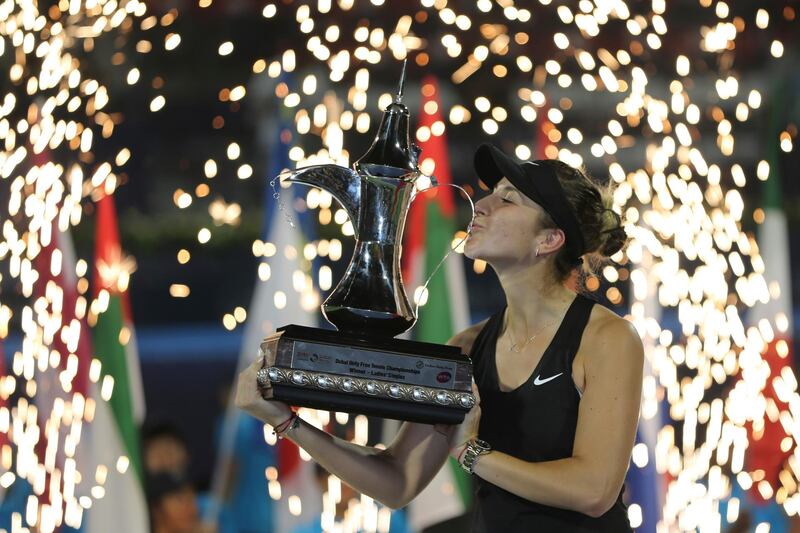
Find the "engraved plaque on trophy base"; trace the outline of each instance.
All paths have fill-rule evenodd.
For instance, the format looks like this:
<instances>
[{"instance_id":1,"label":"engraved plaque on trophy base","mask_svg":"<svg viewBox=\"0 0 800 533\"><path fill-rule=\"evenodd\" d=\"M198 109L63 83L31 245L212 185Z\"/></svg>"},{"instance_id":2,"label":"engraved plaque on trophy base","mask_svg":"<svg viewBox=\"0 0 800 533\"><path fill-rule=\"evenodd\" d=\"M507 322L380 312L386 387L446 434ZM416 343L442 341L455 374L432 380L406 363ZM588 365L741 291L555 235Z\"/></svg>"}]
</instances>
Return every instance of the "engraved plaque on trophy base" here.
<instances>
[{"instance_id":1,"label":"engraved plaque on trophy base","mask_svg":"<svg viewBox=\"0 0 800 533\"><path fill-rule=\"evenodd\" d=\"M273 398L296 406L369 415L431 424L438 423L454 424L460 423L475 401L471 393L472 366L470 360L457 347L389 338L370 338L334 331L289 324L261 342L261 350L269 376Z\"/></svg>"}]
</instances>

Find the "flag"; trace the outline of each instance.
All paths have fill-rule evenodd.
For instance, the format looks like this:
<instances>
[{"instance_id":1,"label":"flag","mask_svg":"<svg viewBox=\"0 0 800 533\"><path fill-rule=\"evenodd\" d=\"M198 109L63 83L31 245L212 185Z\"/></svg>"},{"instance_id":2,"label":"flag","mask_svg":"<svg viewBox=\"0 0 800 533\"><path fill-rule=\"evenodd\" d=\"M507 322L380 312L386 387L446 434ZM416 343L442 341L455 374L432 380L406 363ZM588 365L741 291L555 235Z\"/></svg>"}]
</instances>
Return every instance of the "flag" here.
<instances>
[{"instance_id":1,"label":"flag","mask_svg":"<svg viewBox=\"0 0 800 533\"><path fill-rule=\"evenodd\" d=\"M221 531L234 533L241 531L290 532L297 526L317 520L322 510L321 493L317 486L312 462L301 460L298 447L288 439L279 440L272 449L264 441L264 426L238 410L231 399L226 413L212 489L215 502L223 504L218 518ZM295 166L288 156L293 134L286 122L281 121L276 125L264 120L263 128L275 132L269 142L268 181L265 186L264 221L261 241L275 253L261 259L253 295L245 324L237 371L237 375L256 358L261 341L278 327L289 324L315 326L318 299L313 291L310 278L302 272L301 263L304 240L301 224L289 225L287 214L297 221L297 214L293 211L296 185L282 189L278 180L273 187L271 182L282 171ZM269 480L265 477L265 467L277 464L277 477ZM248 467L247 463L259 464L260 468ZM277 500L269 506L270 496ZM227 486L232 473L234 481ZM279 198L274 197L277 190Z\"/></svg>"},{"instance_id":2,"label":"flag","mask_svg":"<svg viewBox=\"0 0 800 533\"><path fill-rule=\"evenodd\" d=\"M137 533L149 531L146 497L144 491L144 471L140 449L139 429L144 417L144 399L138 355L127 289L131 273L135 267L133 259L124 255L121 248L114 198L105 194L96 204L95 255L93 293L98 305L97 314L90 314L91 320L96 320L92 329L95 357L102 364L100 381L90 383L89 393L97 405L94 422L88 427L84 438L85 456L95 467L102 464L108 467L104 497L96 501L86 514L85 533L106 532L112 527L119 533ZM113 393L107 402L101 398L101 386L113 381Z\"/></svg>"},{"instance_id":3,"label":"flag","mask_svg":"<svg viewBox=\"0 0 800 533\"><path fill-rule=\"evenodd\" d=\"M769 406L772 402L781 412L789 410L788 403L790 399L786 392L787 384L796 383L792 368L793 322L789 230L785 213L782 208L782 192L778 148L779 121L785 118L785 87L778 87L770 114L769 143L765 150L768 155L769 175L762 189L764 218L758 229L759 250L765 266L764 277L770 294L769 301L754 305L747 320L762 331L772 328L773 338L765 338L768 344L761 356L769 367L769 377L762 393ZM742 500L740 507L751 515L752 523L768 522L772 533L781 533L789 530L788 518L774 496L782 485L780 474L787 466L787 460L793 451L793 441L781 421L770 417L768 407L762 424L757 422L750 427L749 442L746 458L746 469L751 472L761 469L764 473L763 480L753 483L751 490L744 494L738 493Z\"/></svg>"},{"instance_id":4,"label":"flag","mask_svg":"<svg viewBox=\"0 0 800 533\"><path fill-rule=\"evenodd\" d=\"M419 140L421 150L421 170L436 176L439 186L428 192L418 194L412 205L406 230L403 259L404 278L417 296L427 300L425 305L419 307L419 314L414 333L417 340L445 344L452 336L470 325L469 310L462 256L458 253L451 253L428 285L426 296L417 290L451 248L456 232L456 210L451 177L446 139L444 133L445 122L442 115L436 78L427 75L422 84L422 108L419 129L426 132ZM468 509L471 498L470 481L454 460L449 459L435 478L411 504L409 509L410 523L415 531L463 514Z\"/></svg>"},{"instance_id":5,"label":"flag","mask_svg":"<svg viewBox=\"0 0 800 533\"><path fill-rule=\"evenodd\" d=\"M50 323L47 328L35 327L25 330L23 343L30 342L33 351L48 350L53 357L38 366L36 395L34 399L38 409L38 424L42 431L35 450L38 463L44 465L43 469L23 471L19 469L29 461L18 461L18 474L30 483L39 501L39 530L49 532L60 526L79 528L83 524L84 510L77 500L82 496L88 496L97 470L86 462L86 435L92 419L85 408L90 394L89 370L92 357L92 347L83 304L79 305L75 257L69 232L60 230L55 221L42 227L39 237L42 248L33 262L37 277L33 292L38 323ZM64 420L50 415L62 409L78 409L82 405L83 420L73 416L73 423L67 425ZM86 474L78 484L74 477L66 474L65 469L72 464ZM83 426L82 437L78 443L70 436L78 423ZM95 413L101 409L98 402Z\"/></svg>"}]
</instances>

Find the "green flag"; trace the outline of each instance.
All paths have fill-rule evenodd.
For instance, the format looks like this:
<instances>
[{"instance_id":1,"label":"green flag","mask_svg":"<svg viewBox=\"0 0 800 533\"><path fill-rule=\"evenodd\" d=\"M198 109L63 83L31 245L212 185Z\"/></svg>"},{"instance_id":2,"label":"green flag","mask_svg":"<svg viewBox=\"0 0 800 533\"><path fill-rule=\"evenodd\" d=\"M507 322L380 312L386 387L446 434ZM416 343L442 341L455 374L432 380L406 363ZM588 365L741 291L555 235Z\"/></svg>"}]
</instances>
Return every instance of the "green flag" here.
<instances>
[{"instance_id":1,"label":"green flag","mask_svg":"<svg viewBox=\"0 0 800 533\"><path fill-rule=\"evenodd\" d=\"M113 198L105 195L97 204L94 291L96 300L105 308L98 309L95 322L92 326L95 358L101 363L99 380L90 384L90 394L96 403L95 417L88 429L89 460L107 468L104 497L95 501L86 514L85 532L146 533L149 529L146 500L144 492L144 470L141 456L138 427L144 416L144 402L135 336L127 299L128 281L134 265L132 259L122 256Z\"/></svg>"},{"instance_id":2,"label":"green flag","mask_svg":"<svg viewBox=\"0 0 800 533\"><path fill-rule=\"evenodd\" d=\"M469 312L462 256L458 253L450 254L428 284L426 295L420 288L450 249L457 232L455 202L451 180L447 146L444 132L445 122L441 112L436 79L429 75L423 82L422 91L423 95L419 129L430 136L419 139L422 171L435 174L440 186L426 193L420 193L414 201L408 221L404 243L405 280L416 298L421 298L418 321L414 330L417 340L444 344L455 334L470 326ZM464 514L470 507L472 489L470 479L451 458L424 491L410 505L411 524L416 530Z\"/></svg>"}]
</instances>

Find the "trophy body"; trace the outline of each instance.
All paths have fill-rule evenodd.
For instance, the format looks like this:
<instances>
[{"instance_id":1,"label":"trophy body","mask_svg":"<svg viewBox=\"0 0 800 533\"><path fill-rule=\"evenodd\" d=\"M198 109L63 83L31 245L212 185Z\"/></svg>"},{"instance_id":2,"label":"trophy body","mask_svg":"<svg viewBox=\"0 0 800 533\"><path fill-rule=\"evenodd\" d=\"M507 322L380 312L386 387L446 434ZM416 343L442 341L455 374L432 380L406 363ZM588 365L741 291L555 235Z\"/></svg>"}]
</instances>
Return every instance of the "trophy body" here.
<instances>
[{"instance_id":1,"label":"trophy body","mask_svg":"<svg viewBox=\"0 0 800 533\"><path fill-rule=\"evenodd\" d=\"M358 413L426 423L460 423L475 401L471 393L472 364L456 347L395 339L415 324L416 316L403 287L400 264L403 230L415 189L415 181L421 174L418 168L419 149L409 140L409 113L402 101L404 70L397 96L386 109L375 139L367 153L356 161L351 169L334 165L318 165L295 170L286 181L315 186L327 191L342 204L354 225L356 242L353 256L343 278L322 305L323 315L338 331L291 325L282 327L262 342L260 350L270 383L264 396L299 406Z\"/></svg>"},{"instance_id":2,"label":"trophy body","mask_svg":"<svg viewBox=\"0 0 800 533\"><path fill-rule=\"evenodd\" d=\"M356 241L353 257L341 281L322 305L322 311L327 320L343 332L393 337L404 332L414 325L416 318L403 287L400 266L402 234L414 187L414 181L409 177L378 177L367 174L361 177L360 207L357 220Z\"/></svg>"}]
</instances>

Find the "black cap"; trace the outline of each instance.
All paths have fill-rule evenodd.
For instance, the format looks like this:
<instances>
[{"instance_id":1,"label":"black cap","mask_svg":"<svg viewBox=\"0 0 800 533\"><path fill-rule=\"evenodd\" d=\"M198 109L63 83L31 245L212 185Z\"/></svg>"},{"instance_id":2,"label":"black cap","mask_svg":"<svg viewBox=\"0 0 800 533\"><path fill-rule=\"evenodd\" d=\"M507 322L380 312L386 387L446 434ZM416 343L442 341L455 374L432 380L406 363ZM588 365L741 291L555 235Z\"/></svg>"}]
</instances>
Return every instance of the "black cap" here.
<instances>
[{"instance_id":1,"label":"black cap","mask_svg":"<svg viewBox=\"0 0 800 533\"><path fill-rule=\"evenodd\" d=\"M564 232L566 240L565 245L576 262L580 262L580 258L586 251L583 237L578 220L564 193L556 173L552 166L543 161L530 161L520 164L492 144L484 143L476 150L474 158L474 168L480 179L488 186L492 188L504 177L529 198L541 206L551 217L557 226Z\"/></svg>"}]
</instances>

